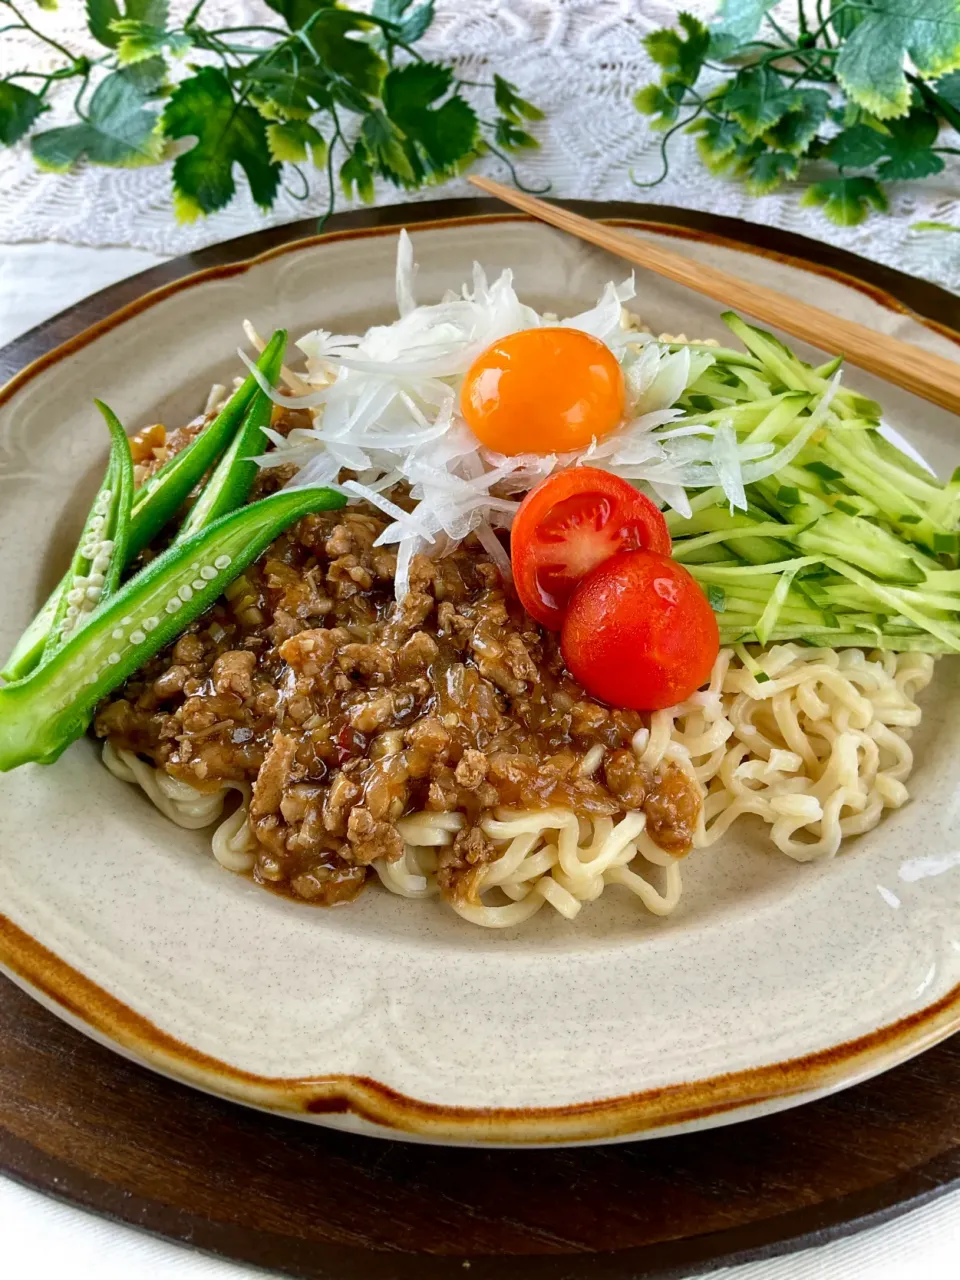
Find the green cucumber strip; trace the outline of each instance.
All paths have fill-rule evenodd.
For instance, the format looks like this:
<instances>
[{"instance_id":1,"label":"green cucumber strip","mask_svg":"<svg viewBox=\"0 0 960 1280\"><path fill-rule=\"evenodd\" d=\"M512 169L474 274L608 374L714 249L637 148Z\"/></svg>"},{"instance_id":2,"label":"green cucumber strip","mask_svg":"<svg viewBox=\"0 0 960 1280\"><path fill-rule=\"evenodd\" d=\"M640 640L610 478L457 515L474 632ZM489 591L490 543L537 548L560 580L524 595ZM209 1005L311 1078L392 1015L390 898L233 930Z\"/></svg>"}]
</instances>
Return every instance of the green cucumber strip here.
<instances>
[{"instance_id":1,"label":"green cucumber strip","mask_svg":"<svg viewBox=\"0 0 960 1280\"><path fill-rule=\"evenodd\" d=\"M737 564L742 563L742 558L722 544L711 545L698 550L691 551L682 558L682 562L687 566L699 563L708 565L718 563Z\"/></svg>"},{"instance_id":2,"label":"green cucumber strip","mask_svg":"<svg viewBox=\"0 0 960 1280\"><path fill-rule=\"evenodd\" d=\"M786 537L798 532L801 526L783 525L773 522L750 522L742 526L728 529L722 529L675 542L673 548L673 558L684 563L690 552L717 543L732 541L763 535ZM789 549L780 547L781 559Z\"/></svg>"},{"instance_id":3,"label":"green cucumber strip","mask_svg":"<svg viewBox=\"0 0 960 1280\"><path fill-rule=\"evenodd\" d=\"M111 436L111 448L105 478L88 515L49 629L42 660L46 661L61 647L70 634L88 623L99 603L108 599L117 587L126 556L134 487L133 464L129 441L123 426L109 407L97 399L96 404L104 418Z\"/></svg>"},{"instance_id":4,"label":"green cucumber strip","mask_svg":"<svg viewBox=\"0 0 960 1280\"><path fill-rule=\"evenodd\" d=\"M807 554L820 552L840 557L885 581L908 584L915 584L925 581L925 573L895 536L859 517L852 517L834 510L800 533L796 539L797 546Z\"/></svg>"},{"instance_id":5,"label":"green cucumber strip","mask_svg":"<svg viewBox=\"0 0 960 1280\"><path fill-rule=\"evenodd\" d=\"M939 639L949 652L960 652L960 627L955 621L949 624L943 620L932 617L909 600L904 598L906 593L888 585L876 581L850 564L832 557L824 557L825 563L832 569L862 588L889 611L895 614L901 614L918 627Z\"/></svg>"},{"instance_id":6,"label":"green cucumber strip","mask_svg":"<svg viewBox=\"0 0 960 1280\"><path fill-rule=\"evenodd\" d=\"M805 409L812 408L813 397L805 393L789 392L781 396L765 417L747 436L747 440L750 444L771 442L787 434L789 428L794 425L800 430L803 424L797 421L800 415ZM791 431L788 436L792 438L796 431Z\"/></svg>"},{"instance_id":7,"label":"green cucumber strip","mask_svg":"<svg viewBox=\"0 0 960 1280\"><path fill-rule=\"evenodd\" d=\"M794 630L777 628L769 637L767 644L795 642L803 638L811 640L815 647L878 649L899 652L925 652L937 655L952 651L934 637L924 633L896 635L864 631L838 632L830 628L812 628L800 638ZM743 637L743 630L726 624L724 614L720 628L720 644L725 647L732 646ZM756 642L755 634L747 632L748 642Z\"/></svg>"},{"instance_id":8,"label":"green cucumber strip","mask_svg":"<svg viewBox=\"0 0 960 1280\"><path fill-rule=\"evenodd\" d=\"M758 582L773 588L776 584L778 574L790 570L797 570L819 562L819 557L800 557L770 564L726 566L722 565L714 566L698 565L691 569L692 575L700 582L714 582L721 586L727 583L737 584L742 578L756 578Z\"/></svg>"},{"instance_id":9,"label":"green cucumber strip","mask_svg":"<svg viewBox=\"0 0 960 1280\"><path fill-rule=\"evenodd\" d=\"M181 544L169 548L117 591L77 633L48 661L23 680L0 689L0 772L28 762L51 763L84 732L94 706L210 607L228 585L291 523L310 512L342 508L346 498L328 489L305 489L277 493L225 516Z\"/></svg>"},{"instance_id":10,"label":"green cucumber strip","mask_svg":"<svg viewBox=\"0 0 960 1280\"><path fill-rule=\"evenodd\" d=\"M716 425L724 421L730 421L738 432L750 431L764 421L768 414L787 398L799 393L786 392L773 396L767 396L763 399L731 404L720 405L710 411L696 412L685 415L683 422L690 425Z\"/></svg>"}]
</instances>

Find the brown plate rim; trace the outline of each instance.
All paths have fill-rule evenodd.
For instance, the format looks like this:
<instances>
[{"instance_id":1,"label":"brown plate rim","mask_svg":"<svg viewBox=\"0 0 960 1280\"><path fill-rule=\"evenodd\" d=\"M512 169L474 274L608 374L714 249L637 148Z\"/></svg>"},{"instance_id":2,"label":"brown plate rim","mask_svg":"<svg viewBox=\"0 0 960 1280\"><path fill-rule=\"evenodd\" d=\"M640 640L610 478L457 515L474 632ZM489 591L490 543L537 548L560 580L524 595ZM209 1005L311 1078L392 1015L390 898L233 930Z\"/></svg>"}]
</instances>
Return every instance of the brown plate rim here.
<instances>
[{"instance_id":1,"label":"brown plate rim","mask_svg":"<svg viewBox=\"0 0 960 1280\"><path fill-rule=\"evenodd\" d=\"M593 1141L650 1132L689 1122L730 1118L731 1112L843 1086L847 1080L875 1073L933 1045L960 1027L960 985L929 1007L867 1035L800 1058L659 1089L558 1107L497 1109L457 1107L424 1102L366 1077L346 1075L299 1079L269 1078L240 1071L173 1038L86 978L0 914L0 961L27 989L39 993L73 1019L166 1074L232 1100L291 1115L314 1116L348 1113L402 1135L463 1142L554 1143ZM300 236L313 223L298 223L249 236L155 268L94 295L94 301L117 308L96 323L66 336L80 303L0 352L0 371L32 347L43 352L20 369L0 391L0 405L51 366L127 320L172 295L210 280L244 273L259 263L319 243L389 234L401 223L439 227L500 220L529 221L524 214L500 212L497 202L483 200L406 205L337 216L322 235ZM895 311L915 314L923 323L959 342L960 303L939 287L795 235L683 210L563 201L575 210L641 229L726 244L842 280Z\"/></svg>"},{"instance_id":2,"label":"brown plate rim","mask_svg":"<svg viewBox=\"0 0 960 1280\"><path fill-rule=\"evenodd\" d=\"M304 1280L464 1280L605 1280L674 1280L820 1247L887 1223L943 1197L960 1183L960 1148L942 1154L879 1185L736 1227L623 1249L571 1255L437 1254L398 1252L334 1244L302 1246L296 1239L261 1228L247 1228L177 1209L80 1170L57 1155L41 1151L14 1135L0 1133L0 1171L22 1186L116 1223L206 1254Z\"/></svg>"}]
</instances>

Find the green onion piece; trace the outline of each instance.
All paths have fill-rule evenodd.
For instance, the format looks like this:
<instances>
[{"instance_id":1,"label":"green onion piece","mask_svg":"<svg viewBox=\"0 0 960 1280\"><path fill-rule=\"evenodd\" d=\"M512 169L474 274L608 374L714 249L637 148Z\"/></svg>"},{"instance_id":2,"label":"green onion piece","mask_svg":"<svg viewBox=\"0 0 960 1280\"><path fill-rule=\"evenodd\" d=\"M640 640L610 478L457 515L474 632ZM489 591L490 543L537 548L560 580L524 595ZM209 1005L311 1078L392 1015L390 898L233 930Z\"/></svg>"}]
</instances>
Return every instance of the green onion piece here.
<instances>
[{"instance_id":1,"label":"green onion piece","mask_svg":"<svg viewBox=\"0 0 960 1280\"><path fill-rule=\"evenodd\" d=\"M111 449L106 475L88 516L50 624L43 656L44 661L59 649L70 635L87 624L101 601L108 599L117 586L126 557L134 484L133 465L128 436L111 408L95 400L111 434Z\"/></svg>"},{"instance_id":2,"label":"green onion piece","mask_svg":"<svg viewBox=\"0 0 960 1280\"><path fill-rule=\"evenodd\" d=\"M706 593L708 602L712 610L716 613L720 613L724 611L726 606L726 594L723 588L713 584L708 584Z\"/></svg>"},{"instance_id":3,"label":"green onion piece","mask_svg":"<svg viewBox=\"0 0 960 1280\"><path fill-rule=\"evenodd\" d=\"M806 470L827 481L842 480L844 474L826 463L816 461L803 464Z\"/></svg>"},{"instance_id":4,"label":"green onion piece","mask_svg":"<svg viewBox=\"0 0 960 1280\"><path fill-rule=\"evenodd\" d=\"M778 502L788 507L796 505L800 503L800 491L795 487L782 485L778 488L776 496Z\"/></svg>"},{"instance_id":5,"label":"green onion piece","mask_svg":"<svg viewBox=\"0 0 960 1280\"><path fill-rule=\"evenodd\" d=\"M787 570L781 574L775 588L770 597L756 625L756 633L759 641L764 645L768 643L770 635L773 631L789 592L796 570Z\"/></svg>"},{"instance_id":6,"label":"green onion piece","mask_svg":"<svg viewBox=\"0 0 960 1280\"><path fill-rule=\"evenodd\" d=\"M151 541L178 511L192 491L221 454L237 429L249 403L259 387L251 374L230 398L210 425L201 432L194 442L165 463L134 495L126 554L128 563ZM67 584L66 575L18 642L0 673L8 681L21 679L33 670L43 655L52 622ZM286 332L280 331L274 334L257 363L258 368L271 365L278 351L282 354L286 343Z\"/></svg>"},{"instance_id":7,"label":"green onion piece","mask_svg":"<svg viewBox=\"0 0 960 1280\"><path fill-rule=\"evenodd\" d=\"M305 489L278 493L225 516L185 542L169 548L123 586L51 658L25 679L0 689L0 772L28 762L52 763L84 731L95 705L211 606L226 587L289 525L307 513L343 507L346 498L328 489Z\"/></svg>"}]
</instances>

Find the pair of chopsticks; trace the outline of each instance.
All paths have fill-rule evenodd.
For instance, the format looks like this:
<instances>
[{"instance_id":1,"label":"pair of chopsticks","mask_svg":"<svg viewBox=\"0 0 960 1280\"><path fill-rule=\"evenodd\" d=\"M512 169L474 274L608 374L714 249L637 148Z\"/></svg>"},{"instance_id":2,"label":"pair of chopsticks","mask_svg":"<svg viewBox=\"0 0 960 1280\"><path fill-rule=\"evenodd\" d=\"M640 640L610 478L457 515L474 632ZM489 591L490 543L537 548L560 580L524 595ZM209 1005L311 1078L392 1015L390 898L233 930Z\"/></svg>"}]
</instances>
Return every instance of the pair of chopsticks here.
<instances>
[{"instance_id":1,"label":"pair of chopsticks","mask_svg":"<svg viewBox=\"0 0 960 1280\"><path fill-rule=\"evenodd\" d=\"M960 364L780 293L653 244L627 232L593 221L483 177L471 176L470 181L480 189L529 214L638 265L803 340L832 355L842 355L852 363L954 413L960 415Z\"/></svg>"}]
</instances>

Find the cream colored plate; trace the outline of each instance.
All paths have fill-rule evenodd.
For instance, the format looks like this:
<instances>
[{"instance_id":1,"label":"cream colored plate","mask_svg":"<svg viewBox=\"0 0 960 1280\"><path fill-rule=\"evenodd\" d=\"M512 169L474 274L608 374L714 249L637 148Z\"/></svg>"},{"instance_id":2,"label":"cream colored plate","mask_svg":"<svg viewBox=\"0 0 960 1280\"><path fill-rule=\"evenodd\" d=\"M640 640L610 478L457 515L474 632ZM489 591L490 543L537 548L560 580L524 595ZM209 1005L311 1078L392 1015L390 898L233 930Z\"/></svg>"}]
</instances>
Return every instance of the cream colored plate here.
<instances>
[{"instance_id":1,"label":"cream colored plate","mask_svg":"<svg viewBox=\"0 0 960 1280\"><path fill-rule=\"evenodd\" d=\"M28 767L0 780L0 959L10 974L77 1025L160 1070L231 1098L366 1132L460 1142L551 1142L620 1138L735 1120L846 1085L907 1057L960 1027L960 749L960 679L949 659L926 694L910 803L826 865L798 865L771 850L751 827L740 825L722 848L690 857L681 907L667 920L654 919L613 887L572 924L545 910L520 932L491 933L471 927L438 904L403 901L372 888L353 907L327 912L277 899L216 866L206 836L172 827L134 790L103 771L92 742L77 743L53 768ZM158 419L173 425L195 414L211 383L233 375L244 316L264 331L283 324L295 336L316 325L347 333L393 317L394 233L374 230L285 247L237 274L211 273L118 314L101 333L18 383L0 406L1 649L8 650L64 564L105 458L102 424L90 401L101 396L132 429ZM414 229L420 299L432 300L468 276L474 256L491 272L512 264L521 294L539 309L573 313L595 301L605 281L625 275L622 264L553 230L511 218L463 220ZM682 250L954 358L954 344L845 281L747 250L694 238ZM950 415L852 370L847 381L883 401L889 419L942 472L960 460L960 436ZM652 276L641 280L636 308L655 330L723 338L719 307Z\"/></svg>"}]
</instances>

